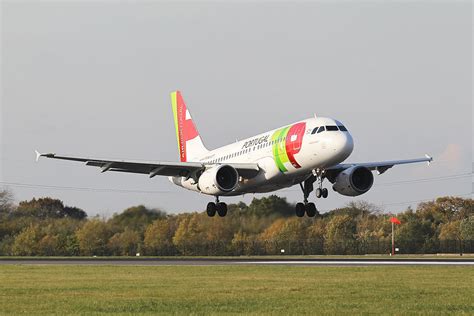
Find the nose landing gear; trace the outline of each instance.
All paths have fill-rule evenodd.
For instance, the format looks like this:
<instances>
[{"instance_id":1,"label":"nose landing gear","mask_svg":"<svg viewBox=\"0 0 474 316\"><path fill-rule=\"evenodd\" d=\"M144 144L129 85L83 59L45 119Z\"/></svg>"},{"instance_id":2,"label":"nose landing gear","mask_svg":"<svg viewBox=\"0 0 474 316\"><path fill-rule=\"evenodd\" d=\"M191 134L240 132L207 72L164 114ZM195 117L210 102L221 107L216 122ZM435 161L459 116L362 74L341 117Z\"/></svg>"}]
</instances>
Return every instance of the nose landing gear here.
<instances>
[{"instance_id":1,"label":"nose landing gear","mask_svg":"<svg viewBox=\"0 0 474 316\"><path fill-rule=\"evenodd\" d=\"M317 188L315 194L316 192L316 197L319 198L327 198L328 196L328 189L326 188Z\"/></svg>"},{"instance_id":2,"label":"nose landing gear","mask_svg":"<svg viewBox=\"0 0 474 316\"><path fill-rule=\"evenodd\" d=\"M328 190L327 188L323 188L323 181L324 179L322 175L324 174L324 171L319 171L319 170L315 172L319 185L315 192L317 198L327 198L328 196Z\"/></svg>"}]
</instances>

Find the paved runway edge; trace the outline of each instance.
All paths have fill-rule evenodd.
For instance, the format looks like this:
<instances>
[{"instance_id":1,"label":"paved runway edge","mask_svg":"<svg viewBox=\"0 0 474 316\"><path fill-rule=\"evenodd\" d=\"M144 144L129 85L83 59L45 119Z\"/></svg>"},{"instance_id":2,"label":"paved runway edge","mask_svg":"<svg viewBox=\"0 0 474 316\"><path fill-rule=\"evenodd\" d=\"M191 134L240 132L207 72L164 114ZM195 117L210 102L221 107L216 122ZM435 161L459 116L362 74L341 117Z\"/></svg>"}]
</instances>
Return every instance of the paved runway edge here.
<instances>
[{"instance_id":1,"label":"paved runway edge","mask_svg":"<svg viewBox=\"0 0 474 316\"><path fill-rule=\"evenodd\" d=\"M132 258L128 259L106 258L27 258L23 259L19 258L1 258L0 265L101 265L156 266L203 266L226 265L278 265L307 266L366 266L389 265L449 265L474 266L474 258L465 259L455 258L395 258L294 258L224 258Z\"/></svg>"}]
</instances>

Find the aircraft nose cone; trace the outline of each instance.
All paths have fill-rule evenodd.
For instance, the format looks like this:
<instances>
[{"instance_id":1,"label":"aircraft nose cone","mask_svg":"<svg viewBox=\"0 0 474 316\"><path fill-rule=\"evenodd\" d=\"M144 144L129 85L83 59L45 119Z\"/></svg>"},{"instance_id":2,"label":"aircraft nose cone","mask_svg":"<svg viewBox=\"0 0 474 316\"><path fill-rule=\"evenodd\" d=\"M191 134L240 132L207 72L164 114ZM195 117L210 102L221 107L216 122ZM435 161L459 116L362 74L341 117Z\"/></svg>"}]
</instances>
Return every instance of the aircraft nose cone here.
<instances>
[{"instance_id":1,"label":"aircraft nose cone","mask_svg":"<svg viewBox=\"0 0 474 316\"><path fill-rule=\"evenodd\" d=\"M341 146L339 150L341 155L345 158L344 159L348 158L352 152L354 147L354 145L352 137L349 133L350 132L345 132L341 134L345 135L344 136L344 138L341 142Z\"/></svg>"},{"instance_id":2,"label":"aircraft nose cone","mask_svg":"<svg viewBox=\"0 0 474 316\"><path fill-rule=\"evenodd\" d=\"M332 153L339 162L341 162L350 156L353 150L354 146L353 140L349 132L333 132L328 138L328 148L334 153Z\"/></svg>"}]
</instances>

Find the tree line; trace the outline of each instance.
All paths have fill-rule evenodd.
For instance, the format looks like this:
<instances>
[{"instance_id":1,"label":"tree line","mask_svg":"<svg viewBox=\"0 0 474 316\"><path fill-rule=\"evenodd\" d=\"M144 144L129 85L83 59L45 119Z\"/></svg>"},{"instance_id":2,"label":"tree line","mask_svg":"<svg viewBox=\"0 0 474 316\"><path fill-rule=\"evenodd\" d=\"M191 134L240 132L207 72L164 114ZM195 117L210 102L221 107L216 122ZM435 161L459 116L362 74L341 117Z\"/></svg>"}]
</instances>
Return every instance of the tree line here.
<instances>
[{"instance_id":1,"label":"tree line","mask_svg":"<svg viewBox=\"0 0 474 316\"><path fill-rule=\"evenodd\" d=\"M273 195L268 197L256 198L248 205L242 202L228 205L229 213L225 218L209 218L204 211L191 213L167 214L161 210L148 208L142 205L131 207L107 219L98 217L89 218L86 212L76 207L67 206L60 200L48 197L29 200L14 205L10 191L0 191L0 255L31 256L104 256L165 255L241 255L280 254L283 250L287 254L345 254L390 253L391 238L391 215L366 202L355 202L327 212L316 218L298 218L294 216L294 206L284 198ZM409 208L396 216L402 222L397 227L395 236L396 242L402 253L474 252L474 200L455 197L440 197L435 200L421 203L414 209Z\"/></svg>"}]
</instances>

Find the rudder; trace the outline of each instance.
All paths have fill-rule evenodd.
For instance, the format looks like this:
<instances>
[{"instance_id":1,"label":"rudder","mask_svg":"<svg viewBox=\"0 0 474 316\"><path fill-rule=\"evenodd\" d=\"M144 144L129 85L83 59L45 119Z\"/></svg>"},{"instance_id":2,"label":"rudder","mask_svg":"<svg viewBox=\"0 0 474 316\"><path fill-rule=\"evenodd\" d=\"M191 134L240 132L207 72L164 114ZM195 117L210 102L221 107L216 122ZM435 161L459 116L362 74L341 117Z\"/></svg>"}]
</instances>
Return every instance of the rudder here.
<instances>
[{"instance_id":1,"label":"rudder","mask_svg":"<svg viewBox=\"0 0 474 316\"><path fill-rule=\"evenodd\" d=\"M208 151L204 145L190 114L182 97L180 91L173 91L171 95L172 106L179 152L181 162L185 162L194 160L207 153Z\"/></svg>"}]
</instances>

